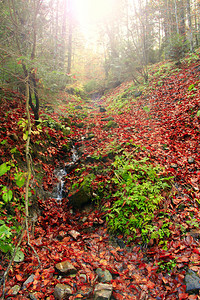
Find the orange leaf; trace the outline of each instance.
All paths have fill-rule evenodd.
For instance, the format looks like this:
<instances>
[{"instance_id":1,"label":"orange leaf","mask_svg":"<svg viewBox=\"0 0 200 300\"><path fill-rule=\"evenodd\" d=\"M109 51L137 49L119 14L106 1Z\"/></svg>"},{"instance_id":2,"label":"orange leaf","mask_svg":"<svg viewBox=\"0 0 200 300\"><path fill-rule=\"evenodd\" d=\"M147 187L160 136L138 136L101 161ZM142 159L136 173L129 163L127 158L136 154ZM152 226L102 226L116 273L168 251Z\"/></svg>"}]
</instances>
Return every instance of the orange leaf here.
<instances>
[{"instance_id":1,"label":"orange leaf","mask_svg":"<svg viewBox=\"0 0 200 300\"><path fill-rule=\"evenodd\" d=\"M20 281L24 281L24 280L21 275L17 274L16 277L17 280Z\"/></svg>"},{"instance_id":2,"label":"orange leaf","mask_svg":"<svg viewBox=\"0 0 200 300\"><path fill-rule=\"evenodd\" d=\"M154 283L150 281L147 283L147 287L151 289L153 289L155 287L155 283Z\"/></svg>"}]
</instances>

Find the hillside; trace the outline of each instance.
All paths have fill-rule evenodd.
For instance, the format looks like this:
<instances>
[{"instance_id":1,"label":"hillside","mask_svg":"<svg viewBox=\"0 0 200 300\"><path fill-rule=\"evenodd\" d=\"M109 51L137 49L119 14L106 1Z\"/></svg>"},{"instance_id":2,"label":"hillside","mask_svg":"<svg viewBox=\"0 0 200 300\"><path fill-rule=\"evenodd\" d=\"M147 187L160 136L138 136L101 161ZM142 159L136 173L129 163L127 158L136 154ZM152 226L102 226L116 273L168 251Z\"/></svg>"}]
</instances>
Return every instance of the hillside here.
<instances>
[{"instance_id":1,"label":"hillside","mask_svg":"<svg viewBox=\"0 0 200 300\"><path fill-rule=\"evenodd\" d=\"M2 277L7 267L14 247L18 243L21 231L23 233L20 249L24 255L23 259L16 259L9 271L9 275L6 281L5 292L5 299L117 299L199 299L200 261L200 214L199 210L200 200L199 188L200 184L200 58L198 52L184 58L179 65L169 62L151 66L148 84L136 86L133 82L125 82L99 99L91 100L63 92L57 95L56 104L43 105L40 117L42 121L39 126L33 125L30 148L33 168L29 199L30 203L30 242L37 252L41 264L38 269L38 259L27 243L26 232L21 229L24 218L24 184L26 173L24 133L26 129L25 99L13 91L1 90L0 168L1 200L0 252L2 261L0 271ZM61 197L56 194L58 184L62 185ZM60 170L65 170L62 176L58 175Z\"/></svg>"}]
</instances>

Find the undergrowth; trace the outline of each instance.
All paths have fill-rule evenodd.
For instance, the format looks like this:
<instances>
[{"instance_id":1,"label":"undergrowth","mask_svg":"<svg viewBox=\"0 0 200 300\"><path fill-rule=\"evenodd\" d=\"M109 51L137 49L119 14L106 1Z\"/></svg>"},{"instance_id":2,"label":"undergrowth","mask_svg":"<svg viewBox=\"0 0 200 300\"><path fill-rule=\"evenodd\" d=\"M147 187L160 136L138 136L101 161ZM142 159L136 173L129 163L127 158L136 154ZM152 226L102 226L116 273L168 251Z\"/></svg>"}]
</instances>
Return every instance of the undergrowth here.
<instances>
[{"instance_id":1,"label":"undergrowth","mask_svg":"<svg viewBox=\"0 0 200 300\"><path fill-rule=\"evenodd\" d=\"M169 224L163 224L162 228L158 228L153 222L154 216L164 198L162 195L162 191L170 188L170 183L171 177L167 177L163 176L163 169L159 166L154 166L148 162L148 158L144 158L140 160L136 160L133 155L126 152L123 152L121 156L116 156L112 165L114 169L114 176L112 179L115 185L115 192L113 195L113 201L111 207L107 208L107 220L109 229L114 232L121 232L122 234L130 239L135 239L139 233L142 237L143 241L147 242L151 239L161 239L170 234L168 227Z\"/></svg>"}]
</instances>

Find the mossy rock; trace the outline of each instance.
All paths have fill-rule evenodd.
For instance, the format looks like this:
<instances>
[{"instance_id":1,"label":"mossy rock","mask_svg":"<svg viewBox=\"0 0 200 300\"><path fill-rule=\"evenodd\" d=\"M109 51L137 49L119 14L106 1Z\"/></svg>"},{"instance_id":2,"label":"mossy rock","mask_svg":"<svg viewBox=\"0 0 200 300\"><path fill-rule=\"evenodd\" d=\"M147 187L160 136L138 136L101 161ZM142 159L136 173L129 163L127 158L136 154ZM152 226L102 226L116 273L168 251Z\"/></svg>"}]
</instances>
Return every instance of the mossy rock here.
<instances>
[{"instance_id":1,"label":"mossy rock","mask_svg":"<svg viewBox=\"0 0 200 300\"><path fill-rule=\"evenodd\" d=\"M110 121L103 127L106 129L114 128L118 128L119 127L118 123L117 123L114 121Z\"/></svg>"},{"instance_id":2,"label":"mossy rock","mask_svg":"<svg viewBox=\"0 0 200 300\"><path fill-rule=\"evenodd\" d=\"M62 151L66 153L70 151L71 149L71 142L66 143L68 144L63 144L61 150Z\"/></svg>"},{"instance_id":3,"label":"mossy rock","mask_svg":"<svg viewBox=\"0 0 200 300\"><path fill-rule=\"evenodd\" d=\"M110 116L111 117L103 118L102 117L101 121L113 121L114 119L114 118Z\"/></svg>"}]
</instances>

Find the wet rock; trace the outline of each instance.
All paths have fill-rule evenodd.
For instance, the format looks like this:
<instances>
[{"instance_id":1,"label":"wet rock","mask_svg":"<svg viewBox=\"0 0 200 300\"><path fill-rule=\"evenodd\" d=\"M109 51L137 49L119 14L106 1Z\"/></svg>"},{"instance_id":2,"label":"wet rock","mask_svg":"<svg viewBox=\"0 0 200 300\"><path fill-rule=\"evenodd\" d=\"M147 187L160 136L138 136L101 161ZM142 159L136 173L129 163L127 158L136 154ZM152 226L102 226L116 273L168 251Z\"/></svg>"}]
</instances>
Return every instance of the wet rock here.
<instances>
[{"instance_id":1,"label":"wet rock","mask_svg":"<svg viewBox=\"0 0 200 300\"><path fill-rule=\"evenodd\" d=\"M19 292L21 288L19 285L17 285L13 286L7 293L7 296L16 296Z\"/></svg>"},{"instance_id":2,"label":"wet rock","mask_svg":"<svg viewBox=\"0 0 200 300\"><path fill-rule=\"evenodd\" d=\"M110 272L107 270L103 270L100 268L99 267L96 271L96 272L99 277L99 281L104 283L106 282L110 282L112 280L112 276Z\"/></svg>"},{"instance_id":3,"label":"wet rock","mask_svg":"<svg viewBox=\"0 0 200 300\"><path fill-rule=\"evenodd\" d=\"M81 187L80 189L76 191L69 195L68 194L68 198L69 200L71 205L75 208L80 208L85 204L89 202L90 198L90 196L84 188L85 187Z\"/></svg>"},{"instance_id":4,"label":"wet rock","mask_svg":"<svg viewBox=\"0 0 200 300\"><path fill-rule=\"evenodd\" d=\"M191 164L195 162L195 159L193 157L189 157L188 159L188 163Z\"/></svg>"},{"instance_id":5,"label":"wet rock","mask_svg":"<svg viewBox=\"0 0 200 300\"><path fill-rule=\"evenodd\" d=\"M189 270L188 271L186 274L185 278L186 288L186 292L195 294L198 293L199 293L200 287L200 277L194 272L195 271Z\"/></svg>"},{"instance_id":6,"label":"wet rock","mask_svg":"<svg viewBox=\"0 0 200 300\"><path fill-rule=\"evenodd\" d=\"M74 230L70 230L68 233L76 240L81 234L78 232Z\"/></svg>"},{"instance_id":7,"label":"wet rock","mask_svg":"<svg viewBox=\"0 0 200 300\"><path fill-rule=\"evenodd\" d=\"M62 273L69 275L74 274L78 273L77 272L76 268L69 262L68 261L65 261L58 263L55 265L56 269Z\"/></svg>"},{"instance_id":8,"label":"wet rock","mask_svg":"<svg viewBox=\"0 0 200 300\"><path fill-rule=\"evenodd\" d=\"M34 274L31 274L23 284L22 289L25 289L30 282L31 284L34 280Z\"/></svg>"},{"instance_id":9,"label":"wet rock","mask_svg":"<svg viewBox=\"0 0 200 300\"><path fill-rule=\"evenodd\" d=\"M100 112L106 112L106 109L105 108L100 106Z\"/></svg>"},{"instance_id":10,"label":"wet rock","mask_svg":"<svg viewBox=\"0 0 200 300\"><path fill-rule=\"evenodd\" d=\"M94 300L110 300L112 294L113 288L111 284L107 284L99 283L99 284L95 286L94 293Z\"/></svg>"},{"instance_id":11,"label":"wet rock","mask_svg":"<svg viewBox=\"0 0 200 300\"><path fill-rule=\"evenodd\" d=\"M54 293L55 299L61 300L64 299L72 294L72 291L70 286L62 284L57 284L55 287Z\"/></svg>"}]
</instances>

